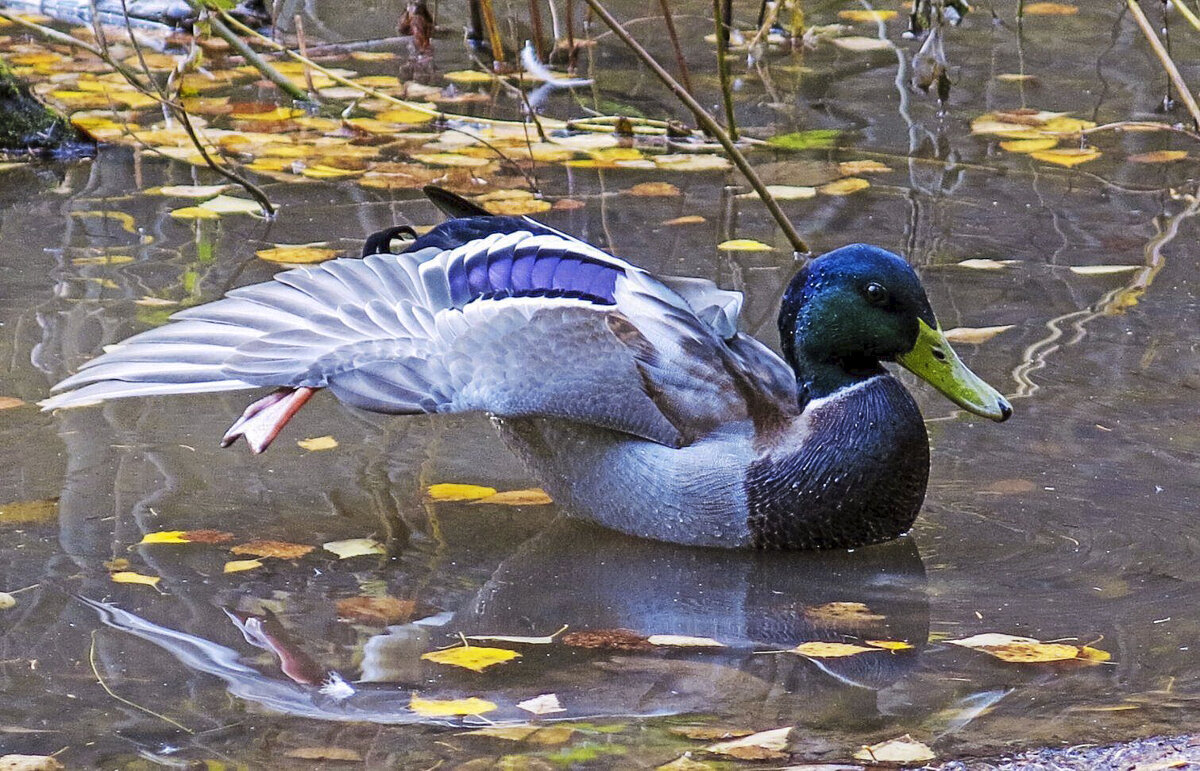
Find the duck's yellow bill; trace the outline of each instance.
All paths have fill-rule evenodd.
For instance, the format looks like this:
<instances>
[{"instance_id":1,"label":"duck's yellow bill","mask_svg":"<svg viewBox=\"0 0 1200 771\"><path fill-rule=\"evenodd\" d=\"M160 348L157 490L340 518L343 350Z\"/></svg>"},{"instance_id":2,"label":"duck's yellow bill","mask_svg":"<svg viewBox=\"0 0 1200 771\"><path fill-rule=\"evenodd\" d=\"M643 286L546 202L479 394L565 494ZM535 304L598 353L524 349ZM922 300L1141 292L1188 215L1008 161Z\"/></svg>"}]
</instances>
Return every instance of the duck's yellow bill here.
<instances>
[{"instance_id":1,"label":"duck's yellow bill","mask_svg":"<svg viewBox=\"0 0 1200 771\"><path fill-rule=\"evenodd\" d=\"M964 365L951 347L940 327L935 329L923 321L919 321L919 334L915 345L912 350L896 357L897 362L916 375L929 383L957 405L971 412L999 422L1008 419L1012 413L1012 406L1003 396Z\"/></svg>"}]
</instances>

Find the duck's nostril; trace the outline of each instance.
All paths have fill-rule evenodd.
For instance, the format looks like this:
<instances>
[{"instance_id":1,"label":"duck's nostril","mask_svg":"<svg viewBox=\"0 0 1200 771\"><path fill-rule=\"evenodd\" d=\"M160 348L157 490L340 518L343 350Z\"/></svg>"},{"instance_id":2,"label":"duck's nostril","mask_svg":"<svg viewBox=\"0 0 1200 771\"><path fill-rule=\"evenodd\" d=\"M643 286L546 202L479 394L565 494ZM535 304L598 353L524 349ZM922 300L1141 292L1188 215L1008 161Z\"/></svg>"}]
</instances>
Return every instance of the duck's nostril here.
<instances>
[{"instance_id":1,"label":"duck's nostril","mask_svg":"<svg viewBox=\"0 0 1200 771\"><path fill-rule=\"evenodd\" d=\"M931 352L932 352L933 357L939 361L946 361L947 358L945 353L941 349L937 348L933 348Z\"/></svg>"},{"instance_id":2,"label":"duck's nostril","mask_svg":"<svg viewBox=\"0 0 1200 771\"><path fill-rule=\"evenodd\" d=\"M1005 421L1011 417L1013 413L1013 409L1010 403L1002 398L997 402L1001 413L1001 421Z\"/></svg>"}]
</instances>

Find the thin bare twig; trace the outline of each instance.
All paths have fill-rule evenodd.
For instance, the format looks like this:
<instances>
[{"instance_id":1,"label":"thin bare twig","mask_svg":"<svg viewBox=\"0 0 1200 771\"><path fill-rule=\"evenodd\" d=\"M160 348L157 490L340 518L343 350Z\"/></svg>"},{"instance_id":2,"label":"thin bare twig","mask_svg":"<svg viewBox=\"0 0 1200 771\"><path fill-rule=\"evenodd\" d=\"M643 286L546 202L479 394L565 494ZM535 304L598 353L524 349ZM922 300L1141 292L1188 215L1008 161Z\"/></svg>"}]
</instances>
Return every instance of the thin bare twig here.
<instances>
[{"instance_id":1,"label":"thin bare twig","mask_svg":"<svg viewBox=\"0 0 1200 771\"><path fill-rule=\"evenodd\" d=\"M688 68L681 47L674 21L673 14L669 5L669 0L659 0L665 24L677 63L680 81L689 94L693 92Z\"/></svg>"},{"instance_id":2,"label":"thin bare twig","mask_svg":"<svg viewBox=\"0 0 1200 771\"><path fill-rule=\"evenodd\" d=\"M732 95L732 87L727 58L727 50L730 32L726 17L726 13L730 8L732 0L713 0L713 12L716 35L716 53L723 105L726 118L726 125L731 139L736 142L738 138Z\"/></svg>"},{"instance_id":3,"label":"thin bare twig","mask_svg":"<svg viewBox=\"0 0 1200 771\"><path fill-rule=\"evenodd\" d=\"M1181 99L1186 106L1193 120L1193 128L1200 133L1200 108L1178 69L1155 32L1148 19L1140 7L1138 0L1127 0L1127 5L1133 17L1155 54L1171 82L1179 93Z\"/></svg>"},{"instance_id":4,"label":"thin bare twig","mask_svg":"<svg viewBox=\"0 0 1200 771\"><path fill-rule=\"evenodd\" d=\"M798 255L805 256L810 255L810 249L786 216L755 171L727 133L712 117L624 28L597 0L585 0L592 10L680 100L693 114L698 123L718 140L730 159L746 178L752 188L756 191Z\"/></svg>"},{"instance_id":5,"label":"thin bare twig","mask_svg":"<svg viewBox=\"0 0 1200 771\"><path fill-rule=\"evenodd\" d=\"M95 632L93 632L89 649L89 662L92 671L98 683L108 695L119 702L162 720L189 734L194 734L195 731L168 717L120 696L111 689L104 680L99 671L96 661L96 647Z\"/></svg>"}]
</instances>

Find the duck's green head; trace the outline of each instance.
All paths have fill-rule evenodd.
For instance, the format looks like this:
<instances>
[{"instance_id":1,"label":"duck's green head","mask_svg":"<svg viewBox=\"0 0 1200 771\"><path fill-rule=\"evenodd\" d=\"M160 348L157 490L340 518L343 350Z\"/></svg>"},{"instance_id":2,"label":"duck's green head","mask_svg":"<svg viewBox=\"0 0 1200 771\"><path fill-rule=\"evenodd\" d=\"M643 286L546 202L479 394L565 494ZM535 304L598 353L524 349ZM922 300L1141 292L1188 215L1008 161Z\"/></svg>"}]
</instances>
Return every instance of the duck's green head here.
<instances>
[{"instance_id":1,"label":"duck's green head","mask_svg":"<svg viewBox=\"0 0 1200 771\"><path fill-rule=\"evenodd\" d=\"M875 246L858 244L837 249L811 261L793 278L782 300L779 321L782 349L808 399L824 397L839 389L883 372L881 362L894 360L934 386L952 401L970 412L1001 422L1012 414L1012 407L1003 396L967 368L952 349L938 323L917 275L901 257Z\"/></svg>"}]
</instances>

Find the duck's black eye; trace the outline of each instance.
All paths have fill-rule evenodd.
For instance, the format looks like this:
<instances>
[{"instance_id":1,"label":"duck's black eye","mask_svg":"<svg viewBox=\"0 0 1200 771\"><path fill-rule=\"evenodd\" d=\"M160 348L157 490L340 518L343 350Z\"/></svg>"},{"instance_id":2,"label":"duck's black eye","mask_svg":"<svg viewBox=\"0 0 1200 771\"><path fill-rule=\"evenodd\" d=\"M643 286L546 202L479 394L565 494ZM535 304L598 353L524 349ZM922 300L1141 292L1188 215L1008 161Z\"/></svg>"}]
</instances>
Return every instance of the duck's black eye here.
<instances>
[{"instance_id":1,"label":"duck's black eye","mask_svg":"<svg viewBox=\"0 0 1200 771\"><path fill-rule=\"evenodd\" d=\"M885 287L876 282L871 282L864 287L863 293L868 302L872 305L879 306L883 306L887 304L889 299L889 292Z\"/></svg>"}]
</instances>

